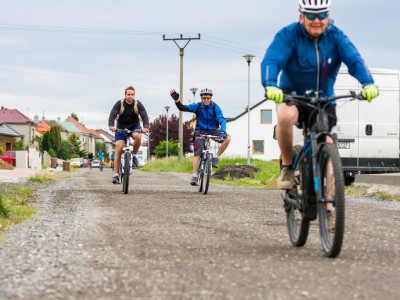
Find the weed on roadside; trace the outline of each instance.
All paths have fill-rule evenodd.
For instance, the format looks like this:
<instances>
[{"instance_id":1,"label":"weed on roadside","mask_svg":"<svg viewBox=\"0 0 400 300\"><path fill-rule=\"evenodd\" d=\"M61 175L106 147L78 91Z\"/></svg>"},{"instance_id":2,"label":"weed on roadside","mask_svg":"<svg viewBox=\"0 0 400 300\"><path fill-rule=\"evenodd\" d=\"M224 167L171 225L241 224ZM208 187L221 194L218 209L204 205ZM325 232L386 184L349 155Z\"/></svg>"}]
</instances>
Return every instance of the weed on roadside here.
<instances>
[{"instance_id":1,"label":"weed on roadside","mask_svg":"<svg viewBox=\"0 0 400 300\"><path fill-rule=\"evenodd\" d=\"M36 212L36 208L33 204L34 196L34 191L33 189L21 186L7 186L0 188L0 233L6 230L10 225L19 223L25 220L30 219L35 212Z\"/></svg>"}]
</instances>

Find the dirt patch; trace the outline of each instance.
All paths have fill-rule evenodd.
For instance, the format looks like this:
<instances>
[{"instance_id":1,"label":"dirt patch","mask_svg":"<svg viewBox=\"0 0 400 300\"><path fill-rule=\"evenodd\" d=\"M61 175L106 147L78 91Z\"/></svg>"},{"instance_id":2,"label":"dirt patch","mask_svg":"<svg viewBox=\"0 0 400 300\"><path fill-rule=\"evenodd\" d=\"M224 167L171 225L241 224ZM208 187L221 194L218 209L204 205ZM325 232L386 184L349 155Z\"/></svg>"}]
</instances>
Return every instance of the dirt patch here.
<instances>
[{"instance_id":1,"label":"dirt patch","mask_svg":"<svg viewBox=\"0 0 400 300\"><path fill-rule=\"evenodd\" d=\"M260 169L252 166L235 164L236 165L230 165L223 168L214 173L212 177L220 180L224 180L228 176L232 179L250 178L254 178L254 173L260 171Z\"/></svg>"}]
</instances>

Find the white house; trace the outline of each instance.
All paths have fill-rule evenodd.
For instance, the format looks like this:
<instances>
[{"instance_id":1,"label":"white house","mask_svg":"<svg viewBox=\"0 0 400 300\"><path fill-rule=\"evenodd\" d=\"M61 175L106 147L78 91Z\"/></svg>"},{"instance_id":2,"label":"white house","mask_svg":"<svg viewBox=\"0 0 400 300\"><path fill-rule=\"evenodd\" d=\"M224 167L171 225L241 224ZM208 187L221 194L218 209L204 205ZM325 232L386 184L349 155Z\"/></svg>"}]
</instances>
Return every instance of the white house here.
<instances>
[{"instance_id":1,"label":"white house","mask_svg":"<svg viewBox=\"0 0 400 300\"><path fill-rule=\"evenodd\" d=\"M258 159L267 160L275 159L279 158L280 153L277 141L273 139L273 133L276 122L276 104L272 101L264 99L259 102L250 108L250 157ZM246 111L236 117L231 119L227 119L227 131L231 137L231 142L224 154L225 157L247 157L248 139L248 112Z\"/></svg>"}]
</instances>

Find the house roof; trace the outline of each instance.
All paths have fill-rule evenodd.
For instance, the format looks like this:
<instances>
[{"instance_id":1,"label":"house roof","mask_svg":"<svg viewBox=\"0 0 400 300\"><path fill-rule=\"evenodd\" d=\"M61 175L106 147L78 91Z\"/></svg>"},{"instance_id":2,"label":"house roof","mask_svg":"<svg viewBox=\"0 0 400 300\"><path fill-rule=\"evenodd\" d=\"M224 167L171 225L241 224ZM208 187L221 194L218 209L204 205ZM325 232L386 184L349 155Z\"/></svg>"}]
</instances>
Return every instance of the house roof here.
<instances>
[{"instance_id":1,"label":"house roof","mask_svg":"<svg viewBox=\"0 0 400 300\"><path fill-rule=\"evenodd\" d=\"M51 130L51 126L44 121L42 121L38 122L35 126L35 128L36 132L40 133L42 135L46 132L50 131Z\"/></svg>"},{"instance_id":2,"label":"house roof","mask_svg":"<svg viewBox=\"0 0 400 300\"><path fill-rule=\"evenodd\" d=\"M20 134L16 131L10 127L5 123L0 122L0 135L7 136L16 137L20 137Z\"/></svg>"},{"instance_id":3,"label":"house roof","mask_svg":"<svg viewBox=\"0 0 400 300\"><path fill-rule=\"evenodd\" d=\"M80 134L82 133L80 129L76 127L73 123L67 122L61 122L61 125L69 132L74 132Z\"/></svg>"},{"instance_id":4,"label":"house roof","mask_svg":"<svg viewBox=\"0 0 400 300\"><path fill-rule=\"evenodd\" d=\"M62 122L60 122L56 120L45 120L45 121L49 126L53 127L58 126L60 128L60 132L67 131L69 131L63 126Z\"/></svg>"},{"instance_id":5,"label":"house roof","mask_svg":"<svg viewBox=\"0 0 400 300\"><path fill-rule=\"evenodd\" d=\"M96 139L103 139L103 138L97 131L93 129L89 129L90 133L94 135Z\"/></svg>"},{"instance_id":6,"label":"house roof","mask_svg":"<svg viewBox=\"0 0 400 300\"><path fill-rule=\"evenodd\" d=\"M97 132L101 135L105 137L112 142L116 141L115 140L115 136L102 129L97 129Z\"/></svg>"},{"instance_id":7,"label":"house roof","mask_svg":"<svg viewBox=\"0 0 400 300\"><path fill-rule=\"evenodd\" d=\"M91 131L82 124L73 118L74 117L69 116L66 120L66 122L69 122L76 126L80 131L86 134L92 134Z\"/></svg>"},{"instance_id":8,"label":"house roof","mask_svg":"<svg viewBox=\"0 0 400 300\"><path fill-rule=\"evenodd\" d=\"M226 122L230 122L235 120L246 114L247 114L247 110L246 110L237 116L233 118L226 118ZM269 99L264 98L266 99L264 99L257 103L253 106L250 109L250 111L257 107L258 106L262 104Z\"/></svg>"},{"instance_id":9,"label":"house roof","mask_svg":"<svg viewBox=\"0 0 400 300\"><path fill-rule=\"evenodd\" d=\"M35 122L34 121L20 112L19 110L15 109L8 109L3 106L2 106L0 110L0 122L4 122L10 124L32 124Z\"/></svg>"}]
</instances>

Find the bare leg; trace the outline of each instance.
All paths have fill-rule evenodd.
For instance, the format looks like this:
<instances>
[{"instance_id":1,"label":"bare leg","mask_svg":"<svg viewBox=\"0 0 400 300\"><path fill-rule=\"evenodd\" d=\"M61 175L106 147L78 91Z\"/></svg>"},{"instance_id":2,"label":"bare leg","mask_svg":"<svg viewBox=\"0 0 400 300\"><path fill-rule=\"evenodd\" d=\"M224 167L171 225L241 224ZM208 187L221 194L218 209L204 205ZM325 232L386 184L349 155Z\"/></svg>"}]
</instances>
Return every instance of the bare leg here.
<instances>
[{"instance_id":1,"label":"bare leg","mask_svg":"<svg viewBox=\"0 0 400 300\"><path fill-rule=\"evenodd\" d=\"M335 185L333 168L332 161L329 157L327 164L326 177L327 178L326 195L328 199L332 199ZM326 206L327 210L332 211L333 209L333 204L331 203L327 203ZM327 143L333 144L333 141L331 137L327 137L326 140Z\"/></svg>"},{"instance_id":2,"label":"bare leg","mask_svg":"<svg viewBox=\"0 0 400 300\"><path fill-rule=\"evenodd\" d=\"M194 156L193 161L193 173L197 173L200 163L200 156Z\"/></svg>"},{"instance_id":3,"label":"bare leg","mask_svg":"<svg viewBox=\"0 0 400 300\"><path fill-rule=\"evenodd\" d=\"M115 155L114 162L114 171L117 175L119 173L119 169L121 162L121 160L122 148L125 147L125 143L124 140L118 140L116 143Z\"/></svg>"},{"instance_id":4,"label":"bare leg","mask_svg":"<svg viewBox=\"0 0 400 300\"><path fill-rule=\"evenodd\" d=\"M142 135L140 133L136 132L134 132L133 135L134 140L133 153L136 155L137 154L139 149L141 145Z\"/></svg>"},{"instance_id":5,"label":"bare leg","mask_svg":"<svg viewBox=\"0 0 400 300\"><path fill-rule=\"evenodd\" d=\"M282 165L288 165L292 164L292 159L293 137L293 128L297 121L299 116L297 108L294 106L289 106L285 103L283 103L278 106L277 111L278 115L277 138L281 153L282 157Z\"/></svg>"},{"instance_id":6,"label":"bare leg","mask_svg":"<svg viewBox=\"0 0 400 300\"><path fill-rule=\"evenodd\" d=\"M227 137L222 143L219 148L217 153L218 157L221 156L228 146L231 140L231 138L232 137L228 136Z\"/></svg>"}]
</instances>

